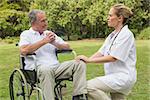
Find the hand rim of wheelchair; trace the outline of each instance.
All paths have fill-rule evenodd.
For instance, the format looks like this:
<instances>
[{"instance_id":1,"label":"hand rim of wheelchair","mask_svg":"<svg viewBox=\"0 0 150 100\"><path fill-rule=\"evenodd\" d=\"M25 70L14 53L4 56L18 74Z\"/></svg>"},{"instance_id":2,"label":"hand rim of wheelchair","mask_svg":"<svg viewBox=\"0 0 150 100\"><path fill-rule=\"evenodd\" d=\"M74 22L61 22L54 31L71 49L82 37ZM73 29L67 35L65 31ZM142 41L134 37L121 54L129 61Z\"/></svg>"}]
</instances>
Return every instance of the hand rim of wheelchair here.
<instances>
[{"instance_id":1,"label":"hand rim of wheelchair","mask_svg":"<svg viewBox=\"0 0 150 100\"><path fill-rule=\"evenodd\" d=\"M21 97L22 99L23 100L29 100L29 88L27 84L26 80L23 74L20 69L15 69L11 75L9 82L10 96L11 100L15 100L17 98ZM19 85L18 83L16 83L15 82L16 80L14 79L18 78ZM18 84L18 85L17 89L18 88L16 92L15 87L16 89L15 85L17 85Z\"/></svg>"},{"instance_id":2,"label":"hand rim of wheelchair","mask_svg":"<svg viewBox=\"0 0 150 100\"><path fill-rule=\"evenodd\" d=\"M43 97L43 95L41 89L37 86L36 82L33 86L33 83L31 87L31 84L28 83L22 71L22 69L18 69L16 68L13 72L10 77L9 83L10 95L11 100L16 100L17 96L22 96L22 99L18 99L21 100L31 100L31 95L33 90L36 90L37 94L36 98L38 99L36 100L44 100ZM20 83L20 81L23 82L23 86L27 89L26 90L27 93L24 93L25 91L21 91L20 93L20 91L17 93L15 93L13 85L15 84L13 84L14 78L15 76L17 72L19 72L17 73L21 76L19 77L23 80L19 80ZM25 89L23 88L21 87L21 89ZM16 99L15 97L16 94Z\"/></svg>"}]
</instances>

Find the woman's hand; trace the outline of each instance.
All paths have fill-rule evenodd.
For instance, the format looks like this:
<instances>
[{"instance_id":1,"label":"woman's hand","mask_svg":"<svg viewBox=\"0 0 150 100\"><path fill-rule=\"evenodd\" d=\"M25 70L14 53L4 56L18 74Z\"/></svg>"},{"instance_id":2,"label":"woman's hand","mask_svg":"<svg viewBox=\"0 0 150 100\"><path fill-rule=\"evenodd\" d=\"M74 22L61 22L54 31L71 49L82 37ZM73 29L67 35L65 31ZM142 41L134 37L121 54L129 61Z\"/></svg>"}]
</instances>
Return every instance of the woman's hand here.
<instances>
[{"instance_id":1,"label":"woman's hand","mask_svg":"<svg viewBox=\"0 0 150 100\"><path fill-rule=\"evenodd\" d=\"M76 57L75 60L80 61L81 60L85 62L86 63L90 62L89 61L89 58L83 55L80 55Z\"/></svg>"}]
</instances>

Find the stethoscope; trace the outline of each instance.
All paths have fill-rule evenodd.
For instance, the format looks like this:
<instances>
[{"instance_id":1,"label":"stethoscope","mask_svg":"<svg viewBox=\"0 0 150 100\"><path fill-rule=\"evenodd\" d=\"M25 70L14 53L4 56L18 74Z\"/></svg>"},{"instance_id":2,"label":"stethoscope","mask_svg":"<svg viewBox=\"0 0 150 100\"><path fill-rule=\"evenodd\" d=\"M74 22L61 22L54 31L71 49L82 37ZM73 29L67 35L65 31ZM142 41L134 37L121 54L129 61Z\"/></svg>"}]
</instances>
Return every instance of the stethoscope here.
<instances>
[{"instance_id":1,"label":"stethoscope","mask_svg":"<svg viewBox=\"0 0 150 100\"><path fill-rule=\"evenodd\" d=\"M113 45L116 39L123 28L126 24L125 25L124 24L116 35L111 43L111 44L107 52L108 56L109 55L109 51L110 52ZM113 38L113 37L112 36L112 38Z\"/></svg>"},{"instance_id":2,"label":"stethoscope","mask_svg":"<svg viewBox=\"0 0 150 100\"><path fill-rule=\"evenodd\" d=\"M114 42L121 31L124 26L127 25L130 19L130 17L128 18L127 19L117 34L114 38L108 50L109 53L112 47ZM113 38L113 37L112 36L112 38Z\"/></svg>"}]
</instances>

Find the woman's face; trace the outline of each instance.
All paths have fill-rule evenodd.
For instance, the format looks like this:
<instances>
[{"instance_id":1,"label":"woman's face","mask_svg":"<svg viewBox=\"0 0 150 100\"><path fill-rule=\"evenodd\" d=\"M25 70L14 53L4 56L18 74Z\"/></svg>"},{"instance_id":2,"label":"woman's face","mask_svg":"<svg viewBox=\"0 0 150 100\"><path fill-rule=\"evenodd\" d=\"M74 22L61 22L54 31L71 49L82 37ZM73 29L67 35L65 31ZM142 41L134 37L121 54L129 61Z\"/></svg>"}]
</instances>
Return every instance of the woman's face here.
<instances>
[{"instance_id":1,"label":"woman's face","mask_svg":"<svg viewBox=\"0 0 150 100\"><path fill-rule=\"evenodd\" d=\"M116 14L116 10L113 8L111 8L109 12L107 20L108 22L108 26L111 27L115 28L119 25L120 21L120 16L119 18Z\"/></svg>"}]
</instances>

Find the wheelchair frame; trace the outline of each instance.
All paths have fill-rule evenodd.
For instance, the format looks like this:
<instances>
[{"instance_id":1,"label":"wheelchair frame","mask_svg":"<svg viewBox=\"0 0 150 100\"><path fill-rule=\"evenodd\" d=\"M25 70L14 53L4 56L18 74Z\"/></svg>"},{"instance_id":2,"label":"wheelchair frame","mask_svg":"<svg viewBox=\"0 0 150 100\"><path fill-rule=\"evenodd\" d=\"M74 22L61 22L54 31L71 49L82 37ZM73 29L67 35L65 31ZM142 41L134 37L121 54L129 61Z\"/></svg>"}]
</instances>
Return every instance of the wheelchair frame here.
<instances>
[{"instance_id":1,"label":"wheelchair frame","mask_svg":"<svg viewBox=\"0 0 150 100\"><path fill-rule=\"evenodd\" d=\"M44 100L43 94L41 88L40 90L39 81L37 76L36 67L37 67L36 64L36 59L35 54L30 54L26 56L32 57L31 56L34 58L35 62L35 70L25 70L24 67L25 65L24 60L25 60L23 56L20 57L20 62L21 68L19 69L16 68L12 73L9 80L9 84L10 98L12 100L17 100L15 99L24 100L31 100L31 96L33 93L33 91L35 91L37 96L36 95L36 100ZM67 86L65 85L67 84L62 84L63 81L66 80L72 81L73 79L72 77L68 79L61 79L55 80L56 84L54 88L55 98L55 100L60 100L64 99L62 97L62 88ZM74 57L76 57L76 52L70 49L68 50L56 50L56 55L58 59L58 53L73 53Z\"/></svg>"}]
</instances>

